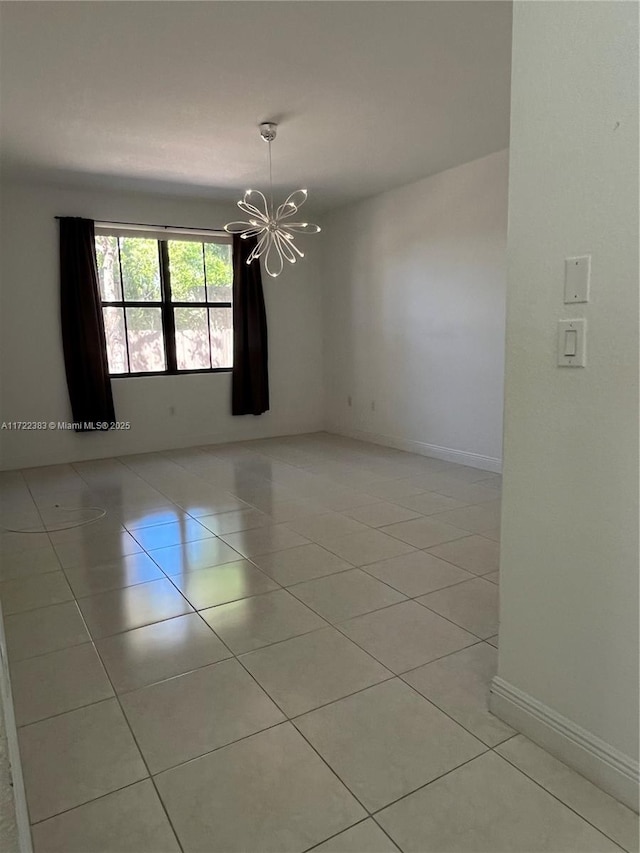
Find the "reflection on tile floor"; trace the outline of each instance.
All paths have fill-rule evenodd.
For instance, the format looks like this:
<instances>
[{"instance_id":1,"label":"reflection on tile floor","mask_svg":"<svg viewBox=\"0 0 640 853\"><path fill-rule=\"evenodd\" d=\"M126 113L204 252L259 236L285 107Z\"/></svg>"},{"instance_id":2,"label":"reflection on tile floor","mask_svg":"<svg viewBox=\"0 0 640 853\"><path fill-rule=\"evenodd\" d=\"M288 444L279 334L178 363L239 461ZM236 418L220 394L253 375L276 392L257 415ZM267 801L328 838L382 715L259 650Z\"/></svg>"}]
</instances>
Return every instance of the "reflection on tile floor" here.
<instances>
[{"instance_id":1,"label":"reflection on tile floor","mask_svg":"<svg viewBox=\"0 0 640 853\"><path fill-rule=\"evenodd\" d=\"M485 851L577 853L637 848L637 816L488 713L487 690L496 668L500 481L496 474L327 434L314 434L92 461L0 474L0 525L36 532L0 532L0 588L35 853L174 853L180 851L243 853ZM108 514L91 525L43 533L43 519L50 528L90 518L96 505Z\"/></svg>"}]
</instances>

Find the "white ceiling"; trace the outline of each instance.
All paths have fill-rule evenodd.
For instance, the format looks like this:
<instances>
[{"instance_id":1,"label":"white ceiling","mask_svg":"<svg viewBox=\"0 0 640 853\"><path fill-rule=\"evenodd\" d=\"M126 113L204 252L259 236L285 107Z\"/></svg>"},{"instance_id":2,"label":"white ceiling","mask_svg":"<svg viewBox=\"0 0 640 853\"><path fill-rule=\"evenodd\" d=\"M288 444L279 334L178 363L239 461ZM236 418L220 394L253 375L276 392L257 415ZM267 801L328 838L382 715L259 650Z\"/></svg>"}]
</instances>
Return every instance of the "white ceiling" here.
<instances>
[{"instance_id":1,"label":"white ceiling","mask_svg":"<svg viewBox=\"0 0 640 853\"><path fill-rule=\"evenodd\" d=\"M511 31L511 3L502 1L384 2L239 2L2 2L0 93L3 170L15 178L79 185L148 189L234 199L242 188L265 186L268 152L257 131L258 122L274 118L281 123L273 150L275 183L284 189L307 185L319 210L392 188L508 146Z\"/></svg>"}]
</instances>

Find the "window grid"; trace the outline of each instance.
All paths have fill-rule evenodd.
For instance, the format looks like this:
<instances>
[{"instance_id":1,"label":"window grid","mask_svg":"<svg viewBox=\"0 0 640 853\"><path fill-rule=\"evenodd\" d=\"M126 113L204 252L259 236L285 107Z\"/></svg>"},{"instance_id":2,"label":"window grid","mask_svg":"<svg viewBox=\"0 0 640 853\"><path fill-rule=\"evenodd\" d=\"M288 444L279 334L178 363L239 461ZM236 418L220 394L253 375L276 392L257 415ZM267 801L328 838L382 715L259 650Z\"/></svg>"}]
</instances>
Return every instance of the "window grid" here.
<instances>
[{"instance_id":1,"label":"window grid","mask_svg":"<svg viewBox=\"0 0 640 853\"><path fill-rule=\"evenodd\" d=\"M172 301L169 248L167 240L157 240L161 295L161 301L141 300L126 300L121 253L121 237L116 237L121 300L101 300L101 308L112 307L122 309L123 319L126 362L127 371L120 373L110 373L111 378L120 378L201 373L222 373L231 371L232 367L212 367L210 308L233 308L232 301L210 301L208 297L205 243L201 243L204 280L204 302ZM166 369L161 371L131 371L127 317L127 308L159 308L161 313L163 343ZM207 318L207 335L209 358L209 368L178 368L177 362L175 322L175 308L204 308Z\"/></svg>"}]
</instances>

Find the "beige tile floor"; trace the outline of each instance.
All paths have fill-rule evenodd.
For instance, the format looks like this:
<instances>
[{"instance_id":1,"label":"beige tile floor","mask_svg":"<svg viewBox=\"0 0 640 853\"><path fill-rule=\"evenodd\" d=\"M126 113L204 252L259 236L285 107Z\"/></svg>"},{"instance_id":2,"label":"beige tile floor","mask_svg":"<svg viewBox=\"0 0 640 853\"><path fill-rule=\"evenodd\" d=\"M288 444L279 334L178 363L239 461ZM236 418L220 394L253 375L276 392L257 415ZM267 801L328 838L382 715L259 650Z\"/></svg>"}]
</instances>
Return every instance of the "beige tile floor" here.
<instances>
[{"instance_id":1,"label":"beige tile floor","mask_svg":"<svg viewBox=\"0 0 640 853\"><path fill-rule=\"evenodd\" d=\"M357 853L491 851L519 853L637 850L637 816L490 714L486 698L497 660L500 478L494 474L324 433L94 461L0 474L0 524L36 532L0 532L0 586L27 797L36 853L153 853L182 850L206 853ZM91 515L97 505L108 514L93 524L57 532L41 532Z\"/></svg>"}]
</instances>

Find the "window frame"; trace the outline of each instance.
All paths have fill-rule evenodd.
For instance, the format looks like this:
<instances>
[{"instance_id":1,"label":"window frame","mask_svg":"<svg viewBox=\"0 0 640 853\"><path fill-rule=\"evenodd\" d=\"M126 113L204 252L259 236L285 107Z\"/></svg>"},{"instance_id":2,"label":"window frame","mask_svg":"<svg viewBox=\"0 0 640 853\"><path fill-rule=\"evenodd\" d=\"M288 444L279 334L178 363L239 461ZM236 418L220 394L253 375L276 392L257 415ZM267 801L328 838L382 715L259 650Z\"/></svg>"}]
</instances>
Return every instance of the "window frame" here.
<instances>
[{"instance_id":1,"label":"window frame","mask_svg":"<svg viewBox=\"0 0 640 853\"><path fill-rule=\"evenodd\" d=\"M195 234L199 239L194 239L194 231L185 229L185 233L181 234L178 230L169 230L161 236L156 233L147 233L148 229L142 227L138 228L112 227L96 224L96 236L104 236L133 239L153 239L157 244L160 281L160 301L144 300L125 300L120 245L118 241L118 262L122 300L106 300L100 299L101 309L111 307L123 309L124 337L128 366L130 361L126 308L160 308L163 341L166 369L161 371L131 371L119 373L109 373L110 380L145 377L199 374L230 373L234 366L185 369L178 368L175 329L174 308L205 308L207 313L207 323L210 358L211 358L210 308L230 308L233 316L233 301L210 301L206 299L207 293L205 243L212 243L230 245L232 241L228 235L209 233ZM201 302L173 301L171 297L171 282L169 244L171 240L178 241L188 235L191 242L196 242L202 245L205 300Z\"/></svg>"}]
</instances>

